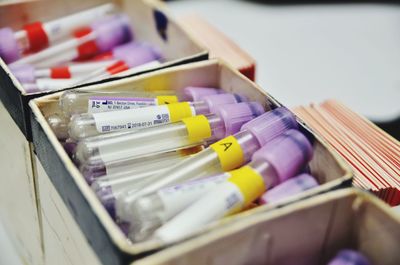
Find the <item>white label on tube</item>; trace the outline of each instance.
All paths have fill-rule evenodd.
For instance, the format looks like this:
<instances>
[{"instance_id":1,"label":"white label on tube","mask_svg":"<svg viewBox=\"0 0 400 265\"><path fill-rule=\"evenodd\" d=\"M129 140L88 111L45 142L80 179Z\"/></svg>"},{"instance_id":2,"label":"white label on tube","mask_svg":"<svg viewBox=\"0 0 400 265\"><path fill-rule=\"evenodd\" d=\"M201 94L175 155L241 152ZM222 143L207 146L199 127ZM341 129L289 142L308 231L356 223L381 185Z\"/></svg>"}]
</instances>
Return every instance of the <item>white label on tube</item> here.
<instances>
[{"instance_id":1,"label":"white label on tube","mask_svg":"<svg viewBox=\"0 0 400 265\"><path fill-rule=\"evenodd\" d=\"M190 206L173 218L159 229L155 231L155 236L168 243L173 242L191 234L198 229L207 224L220 218L238 208L242 206L244 199L238 187L234 184L228 181L226 181L210 191Z\"/></svg>"},{"instance_id":2,"label":"white label on tube","mask_svg":"<svg viewBox=\"0 0 400 265\"><path fill-rule=\"evenodd\" d=\"M173 186L165 188L157 192L164 206L164 209L160 216L164 221L168 220L177 214L201 196L215 187L219 184L223 183L230 177L230 173L224 173L215 176L199 179L187 182Z\"/></svg>"},{"instance_id":3,"label":"white label on tube","mask_svg":"<svg viewBox=\"0 0 400 265\"><path fill-rule=\"evenodd\" d=\"M116 112L108 112L94 113L93 115L95 122L97 131L102 133L116 131L120 130L137 129L142 129L152 127L159 125L170 123L170 119L171 119L168 107L165 105L161 105L159 106L154 106L142 108L134 109L123 110Z\"/></svg>"},{"instance_id":4,"label":"white label on tube","mask_svg":"<svg viewBox=\"0 0 400 265\"><path fill-rule=\"evenodd\" d=\"M134 109L144 107L153 106L157 105L157 98L129 98L115 97L98 96L94 97L90 97L88 101L88 113L95 113L113 111L130 109Z\"/></svg>"}]
</instances>

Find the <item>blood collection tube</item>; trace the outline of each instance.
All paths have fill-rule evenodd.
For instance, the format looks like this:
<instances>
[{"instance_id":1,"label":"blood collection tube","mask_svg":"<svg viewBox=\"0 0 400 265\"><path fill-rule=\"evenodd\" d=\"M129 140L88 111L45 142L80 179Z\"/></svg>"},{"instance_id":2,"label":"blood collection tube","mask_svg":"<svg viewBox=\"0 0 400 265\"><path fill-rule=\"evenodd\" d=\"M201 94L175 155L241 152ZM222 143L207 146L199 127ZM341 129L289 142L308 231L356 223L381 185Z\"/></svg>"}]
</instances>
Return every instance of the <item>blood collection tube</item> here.
<instances>
[{"instance_id":1,"label":"blood collection tube","mask_svg":"<svg viewBox=\"0 0 400 265\"><path fill-rule=\"evenodd\" d=\"M113 218L115 218L115 201L118 196L128 190L132 191L140 189L142 182L146 179L152 178L155 175L181 161L186 157L194 154L203 149L199 145L197 147L184 150L180 150L154 155L145 159L137 158L132 161L124 171L119 171L113 174L99 177L94 179L91 185L93 190L94 190L102 203Z\"/></svg>"},{"instance_id":2,"label":"blood collection tube","mask_svg":"<svg viewBox=\"0 0 400 265\"><path fill-rule=\"evenodd\" d=\"M26 91L31 92L38 90L39 91L61 89L59 88L75 86L87 82L103 79L109 76L116 75L122 73L131 73L143 71L160 64L158 60L161 58L158 52L150 46L136 43L129 43L117 47L113 49L114 58L119 59L114 63L108 66L103 66L98 69L75 78L54 79L46 78L40 78L35 80L36 83L31 85L27 83L23 84ZM13 68L19 68L26 71L19 73L25 79L29 79L28 69L23 69L18 65ZM34 76L34 72L31 72L30 76Z\"/></svg>"},{"instance_id":3,"label":"blood collection tube","mask_svg":"<svg viewBox=\"0 0 400 265\"><path fill-rule=\"evenodd\" d=\"M227 136L238 132L243 124L264 113L262 105L256 102L243 102L235 104L222 104L216 107L213 114L201 115L185 118L180 121L162 126L154 127L132 132L128 134L118 135L116 137L98 140L94 139L84 139L79 142L76 151L76 160L81 164L94 164L105 163L121 160L130 157L137 157L181 149L204 144L204 142L214 142ZM231 96L231 94L218 95L218 97Z\"/></svg>"},{"instance_id":4,"label":"blood collection tube","mask_svg":"<svg viewBox=\"0 0 400 265\"><path fill-rule=\"evenodd\" d=\"M43 23L39 22L35 22L25 25L23 30L15 32L10 28L0 28L0 56L7 64L17 60L26 52L36 52L46 47L66 38L76 29L87 25L97 19L113 12L115 8L113 4L106 4L54 20Z\"/></svg>"},{"instance_id":5,"label":"blood collection tube","mask_svg":"<svg viewBox=\"0 0 400 265\"><path fill-rule=\"evenodd\" d=\"M365 256L361 253L357 251L348 249L344 249L339 252L335 257L335 258L331 260L328 264L329 265L372 265L369 261L366 256Z\"/></svg>"},{"instance_id":6,"label":"blood collection tube","mask_svg":"<svg viewBox=\"0 0 400 265\"><path fill-rule=\"evenodd\" d=\"M90 73L86 76L81 79L78 83L90 82L98 79L102 79L107 77L131 70L141 71L147 70L148 68L157 66L160 64L161 56L159 51L158 51L152 46L148 44L135 42L131 42L120 46L113 50L113 54L114 58L120 59L113 64L103 68L97 69Z\"/></svg>"},{"instance_id":7,"label":"blood collection tube","mask_svg":"<svg viewBox=\"0 0 400 265\"><path fill-rule=\"evenodd\" d=\"M54 132L59 140L64 140L69 137L68 130L68 125L71 115L85 113L93 113L143 107L151 105L166 104L172 103L178 101L177 96L181 99L191 101L199 101L205 96L226 93L220 89L201 87L187 87L176 96L173 95L176 91L168 90L159 91L147 90L123 91L95 91L73 90L67 91L62 94L59 100L59 104L62 114L54 114L49 117L48 121ZM150 96L154 100L148 100Z\"/></svg>"},{"instance_id":8,"label":"blood collection tube","mask_svg":"<svg viewBox=\"0 0 400 265\"><path fill-rule=\"evenodd\" d=\"M185 101L200 101L202 97L209 95L219 94L224 91L214 88L196 87L194 90L192 86L184 89L182 94L173 90L162 90L158 91L149 89L150 90L140 90L136 89L133 91L96 91L74 90L67 91L62 94L59 100L59 105L62 112L67 118L75 114L88 113L92 113L118 110L135 108L154 105L159 105L175 103L182 100Z\"/></svg>"},{"instance_id":9,"label":"blood collection tube","mask_svg":"<svg viewBox=\"0 0 400 265\"><path fill-rule=\"evenodd\" d=\"M268 143L258 152L254 156L252 162L245 166L233 171L229 172L230 178L225 182L217 186L197 200L155 231L153 236L165 242L173 242L184 237L203 226L213 221L215 221L225 216L236 213L248 206L259 197L267 190L293 177L312 159L313 149L307 138L297 130L289 130ZM136 240L134 232L143 230L138 225L137 219L134 219L134 225L131 225L129 237ZM133 211L136 217L138 212Z\"/></svg>"},{"instance_id":10,"label":"blood collection tube","mask_svg":"<svg viewBox=\"0 0 400 265\"><path fill-rule=\"evenodd\" d=\"M10 67L10 69L16 77L21 83L35 83L38 78L66 79L82 78L82 76L90 73L97 69L109 66L115 63L117 60L109 60L105 61L77 63L71 65L59 66L48 68L35 68L34 66L26 64L17 65L13 67Z\"/></svg>"},{"instance_id":11,"label":"blood collection tube","mask_svg":"<svg viewBox=\"0 0 400 265\"><path fill-rule=\"evenodd\" d=\"M235 94L224 94L220 95L212 95L204 97L202 101L184 102L134 109L130 109L111 112L87 113L73 116L69 125L69 134L71 138L77 140L91 136L115 131L126 130L134 130L147 128L162 125L179 121L184 118L202 114L212 113L215 107L222 104L228 104L246 101L245 97Z\"/></svg>"},{"instance_id":12,"label":"blood collection tube","mask_svg":"<svg viewBox=\"0 0 400 265\"><path fill-rule=\"evenodd\" d=\"M21 64L31 64L38 67L50 67L62 63L68 62L77 59L83 59L90 58L99 53L111 50L118 45L125 43L131 40L132 34L128 18L123 15L115 15L110 17L106 17L100 20L93 22L90 27L85 27L78 30L74 33L75 37L36 53L24 57L10 64L11 67Z\"/></svg>"},{"instance_id":13,"label":"blood collection tube","mask_svg":"<svg viewBox=\"0 0 400 265\"><path fill-rule=\"evenodd\" d=\"M181 150L176 150L168 152L157 154L151 156L129 158L122 160L111 162L106 165L104 163L100 163L96 165L81 165L80 170L88 183L91 184L97 179L102 177L117 178L123 178L127 177L147 171L154 170L156 163L157 167L163 168L169 165L175 164L183 160L187 156L197 153L202 150L203 150L203 146L197 146Z\"/></svg>"},{"instance_id":14,"label":"blood collection tube","mask_svg":"<svg viewBox=\"0 0 400 265\"><path fill-rule=\"evenodd\" d=\"M259 200L260 204L275 203L280 201L288 197L302 192L318 186L318 183L313 176L309 175L310 174L303 173L278 185L265 193L261 196Z\"/></svg>"},{"instance_id":15,"label":"blood collection tube","mask_svg":"<svg viewBox=\"0 0 400 265\"><path fill-rule=\"evenodd\" d=\"M186 159L181 162L157 175L157 180L144 183L143 187L139 192L123 194L119 197L116 204L118 215L123 219L130 220L131 216L133 202L140 197L153 193L164 187L197 178L202 175L204 171L218 173L232 170L241 166L249 161L254 152L258 150L267 143L287 130L295 128L298 126L294 115L284 107L281 107L268 112L248 122L242 126L241 131L231 136L229 136L211 145L206 149L191 157Z\"/></svg>"}]
</instances>

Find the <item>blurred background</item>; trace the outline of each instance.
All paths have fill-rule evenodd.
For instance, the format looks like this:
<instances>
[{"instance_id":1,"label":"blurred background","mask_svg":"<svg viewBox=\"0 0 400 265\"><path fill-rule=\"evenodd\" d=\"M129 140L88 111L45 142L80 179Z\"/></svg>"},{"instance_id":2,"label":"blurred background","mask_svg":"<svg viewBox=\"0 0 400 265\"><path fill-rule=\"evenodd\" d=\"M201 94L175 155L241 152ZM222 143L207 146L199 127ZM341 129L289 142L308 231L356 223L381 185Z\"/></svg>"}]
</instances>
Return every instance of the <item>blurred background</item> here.
<instances>
[{"instance_id":1,"label":"blurred background","mask_svg":"<svg viewBox=\"0 0 400 265\"><path fill-rule=\"evenodd\" d=\"M257 61L256 81L271 94L289 107L308 104L312 102L318 103L329 98L338 99L357 112L365 116L400 140L400 5L395 1L256 1L233 0L177 0L166 3L177 17L190 13L197 13L233 40ZM0 264L15 265L21 264L8 240L5 232L0 223ZM0 4L7 2L0 0Z\"/></svg>"},{"instance_id":2,"label":"blurred background","mask_svg":"<svg viewBox=\"0 0 400 265\"><path fill-rule=\"evenodd\" d=\"M312 102L317 103L329 98L338 99L357 112L369 118L400 140L400 6L397 1L257 1L232 0L178 0L167 2L176 16L195 12L228 36L257 61L256 81L271 94L289 107L308 104Z\"/></svg>"}]
</instances>

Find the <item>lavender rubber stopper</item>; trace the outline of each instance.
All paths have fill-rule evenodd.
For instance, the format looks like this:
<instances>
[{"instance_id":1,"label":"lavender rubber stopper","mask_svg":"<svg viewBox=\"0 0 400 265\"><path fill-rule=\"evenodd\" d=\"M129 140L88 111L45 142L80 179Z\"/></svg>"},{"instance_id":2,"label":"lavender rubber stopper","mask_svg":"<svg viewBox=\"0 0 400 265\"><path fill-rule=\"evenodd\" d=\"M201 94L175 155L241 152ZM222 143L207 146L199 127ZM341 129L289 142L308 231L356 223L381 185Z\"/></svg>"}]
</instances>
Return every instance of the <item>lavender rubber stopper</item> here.
<instances>
[{"instance_id":1,"label":"lavender rubber stopper","mask_svg":"<svg viewBox=\"0 0 400 265\"><path fill-rule=\"evenodd\" d=\"M237 133L240 129L243 124L260 115L264 113L264 109L260 103L256 102L241 102L243 103L230 104L226 104L219 106L215 106L215 114L219 116L224 122L224 130L218 131L216 136L221 139L230 135Z\"/></svg>"},{"instance_id":2,"label":"lavender rubber stopper","mask_svg":"<svg viewBox=\"0 0 400 265\"><path fill-rule=\"evenodd\" d=\"M294 177L311 159L313 155L313 149L307 138L299 131L292 129L284 132L284 133L265 144L261 149L254 153L252 160L255 161L259 160L266 161L274 168L278 178L276 185L285 181L290 178Z\"/></svg>"},{"instance_id":3,"label":"lavender rubber stopper","mask_svg":"<svg viewBox=\"0 0 400 265\"><path fill-rule=\"evenodd\" d=\"M280 107L264 114L248 122L242 126L241 131L246 130L252 133L257 140L261 147L274 138L281 134L285 131L291 129L297 129L298 127L295 117L289 110L283 107Z\"/></svg>"}]
</instances>

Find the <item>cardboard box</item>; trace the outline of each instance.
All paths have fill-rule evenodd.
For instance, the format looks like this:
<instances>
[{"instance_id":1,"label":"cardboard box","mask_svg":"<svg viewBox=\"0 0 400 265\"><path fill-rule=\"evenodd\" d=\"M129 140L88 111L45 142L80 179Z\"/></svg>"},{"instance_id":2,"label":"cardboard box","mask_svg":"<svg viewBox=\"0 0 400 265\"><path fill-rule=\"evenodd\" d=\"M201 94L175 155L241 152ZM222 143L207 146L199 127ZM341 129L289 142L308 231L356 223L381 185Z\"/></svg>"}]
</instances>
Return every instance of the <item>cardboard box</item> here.
<instances>
[{"instance_id":1,"label":"cardboard box","mask_svg":"<svg viewBox=\"0 0 400 265\"><path fill-rule=\"evenodd\" d=\"M138 0L132 1L126 0L116 1L111 1L119 7L122 12L128 15L131 20L136 40L144 41L153 44L160 49L167 62L145 72L172 66L200 60L204 60L208 58L208 54L206 50L195 42L183 28L173 20L164 6L160 1L154 0ZM0 27L11 27L14 29L21 29L24 24L35 21L46 21L50 20L109 2L104 0L88 0L84 1L76 0L49 0L47 1L37 1L14 4L0 7ZM0 98L6 108L20 129L29 141L31 138L31 133L28 102L33 98L49 94L41 92L29 94L25 93L20 83L13 75L3 60L0 60ZM166 23L166 27L160 27L160 20ZM138 75L144 72L140 72L134 75ZM115 77L107 80L117 79Z\"/></svg>"},{"instance_id":2,"label":"cardboard box","mask_svg":"<svg viewBox=\"0 0 400 265\"><path fill-rule=\"evenodd\" d=\"M251 216L246 219L190 240L182 244L169 248L149 257L134 263L135 265L174 264L236 264L293 265L313 265L326 264L342 249L353 249L362 252L374 265L396 265L400 263L400 216L389 207L373 195L353 189L344 189L317 196L273 211Z\"/></svg>"},{"instance_id":3,"label":"cardboard box","mask_svg":"<svg viewBox=\"0 0 400 265\"><path fill-rule=\"evenodd\" d=\"M42 208L42 214L55 217L47 225L53 225L58 220L63 220L68 224L72 224L75 230L79 230L83 234L75 237L75 233L71 234L64 229L57 229L57 239L65 248L68 241L74 240L76 245L82 249L91 248L103 264L127 264L132 260L140 258L167 246L149 242L133 243L128 240L115 224L66 153L47 123L45 117L57 110L58 99L61 93L54 94L32 100L30 104L32 111L32 126L34 146L38 159L39 169L42 165L44 170L38 172L39 186L38 190ZM259 87L237 71L220 61L212 60L173 67L135 77L118 80L103 84L89 86L81 89L90 90L110 90L114 89L123 90L129 90L134 88L155 87L159 89L173 89L180 90L187 86L199 86L218 87L227 91L239 93L263 104L267 110L282 105ZM317 137L313 135L303 124L302 129L312 141L315 151L314 159L310 163L311 171L322 185L315 189L290 199L286 203L351 184L351 173L348 168L338 156L334 153ZM47 207L49 199L58 207L69 210L56 213L51 207ZM49 196L49 190L58 191L59 198ZM269 210L275 207L270 206L257 208L256 211ZM45 246L55 244L44 241ZM41 183L48 183L46 189ZM59 250L73 253L73 251L64 250ZM44 227L43 230L52 231ZM232 219L239 218L244 218L239 216Z\"/></svg>"},{"instance_id":4,"label":"cardboard box","mask_svg":"<svg viewBox=\"0 0 400 265\"><path fill-rule=\"evenodd\" d=\"M15 247L20 258L25 264L40 265L43 259L40 220L41 215L38 212L37 202L38 198L36 192L37 184L34 177L34 168L32 163L33 153L33 145L26 140L24 136L2 104L0 102L0 122L2 125L2 130L0 140L0 166L1 170L0 181L0 218L6 229L12 242Z\"/></svg>"},{"instance_id":5,"label":"cardboard box","mask_svg":"<svg viewBox=\"0 0 400 265\"><path fill-rule=\"evenodd\" d=\"M22 260L27 264L43 264L41 217L46 217L41 211L39 204L39 194L37 190L37 177L31 139L30 110L28 104L30 99L51 93L43 93L25 94L20 84L9 70L6 64L0 58L0 97L2 104L0 110L2 129L0 148L1 167L4 175L0 179L0 198L1 220L9 231L10 236ZM118 1L114 1L114 3L131 18L135 33L136 39L146 41L159 47L168 61L153 70L209 58L207 51L195 42L171 17L161 2L152 0ZM11 27L17 30L27 23L39 20L46 21L108 2L104 0L90 0L86 1L70 0L49 0L47 1L34 1L1 5L0 10L0 27ZM157 28L156 17L166 19L167 23L167 28Z\"/></svg>"}]
</instances>

